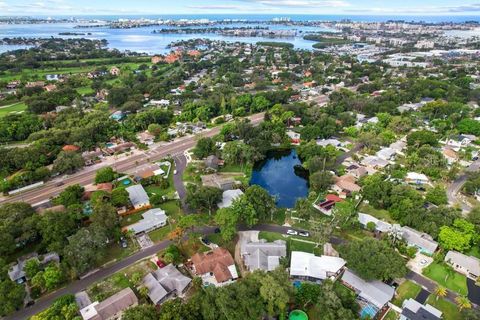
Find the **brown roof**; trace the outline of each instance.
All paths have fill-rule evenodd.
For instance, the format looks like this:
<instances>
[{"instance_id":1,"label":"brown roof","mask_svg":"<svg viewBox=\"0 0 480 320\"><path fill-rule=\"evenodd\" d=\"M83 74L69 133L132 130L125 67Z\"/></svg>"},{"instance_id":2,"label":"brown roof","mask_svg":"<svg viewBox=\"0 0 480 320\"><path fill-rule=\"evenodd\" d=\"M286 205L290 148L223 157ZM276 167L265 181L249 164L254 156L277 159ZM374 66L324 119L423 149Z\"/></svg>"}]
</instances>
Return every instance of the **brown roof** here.
<instances>
[{"instance_id":1,"label":"brown roof","mask_svg":"<svg viewBox=\"0 0 480 320\"><path fill-rule=\"evenodd\" d=\"M113 188L113 184L111 183L100 183L96 185L97 189L97 190L101 190L111 193Z\"/></svg>"},{"instance_id":2,"label":"brown roof","mask_svg":"<svg viewBox=\"0 0 480 320\"><path fill-rule=\"evenodd\" d=\"M233 278L227 266L234 265L234 261L232 256L229 251L223 248L217 248L207 253L197 253L193 255L191 259L194 265L197 274L203 274L211 272L213 273L218 283L219 282L224 282Z\"/></svg>"},{"instance_id":3,"label":"brown roof","mask_svg":"<svg viewBox=\"0 0 480 320\"><path fill-rule=\"evenodd\" d=\"M61 149L64 151L77 151L81 148L80 147L73 145L66 145Z\"/></svg>"},{"instance_id":4,"label":"brown roof","mask_svg":"<svg viewBox=\"0 0 480 320\"><path fill-rule=\"evenodd\" d=\"M454 150L450 149L444 149L443 152L444 155L451 158L457 159L458 157L457 153Z\"/></svg>"}]
</instances>

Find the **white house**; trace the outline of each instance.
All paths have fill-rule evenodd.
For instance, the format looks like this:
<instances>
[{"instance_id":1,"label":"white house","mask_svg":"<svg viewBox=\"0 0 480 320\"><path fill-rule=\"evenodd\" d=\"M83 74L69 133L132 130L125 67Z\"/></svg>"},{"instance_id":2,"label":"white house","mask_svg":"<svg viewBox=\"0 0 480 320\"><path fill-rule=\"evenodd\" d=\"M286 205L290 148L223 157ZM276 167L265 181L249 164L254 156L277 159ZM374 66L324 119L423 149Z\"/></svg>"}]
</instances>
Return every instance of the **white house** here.
<instances>
[{"instance_id":1,"label":"white house","mask_svg":"<svg viewBox=\"0 0 480 320\"><path fill-rule=\"evenodd\" d=\"M449 251L445 257L445 262L449 263L456 271L465 275L466 276L475 280L480 276L480 259L472 256L468 256L456 251Z\"/></svg>"},{"instance_id":2,"label":"white house","mask_svg":"<svg viewBox=\"0 0 480 320\"><path fill-rule=\"evenodd\" d=\"M429 183L429 181L428 177L424 174L413 172L408 172L406 177L404 181L410 184L420 185L424 185Z\"/></svg>"},{"instance_id":3,"label":"white house","mask_svg":"<svg viewBox=\"0 0 480 320\"><path fill-rule=\"evenodd\" d=\"M127 227L129 231L130 230L136 235L142 233L146 233L164 226L167 224L167 220L168 218L164 210L158 208L154 208L149 210L142 214L143 219Z\"/></svg>"},{"instance_id":4,"label":"white house","mask_svg":"<svg viewBox=\"0 0 480 320\"><path fill-rule=\"evenodd\" d=\"M127 187L125 190L128 192L130 201L132 205L135 209L138 209L150 207L150 203L148 195L142 185L134 185L133 186Z\"/></svg>"},{"instance_id":5,"label":"white house","mask_svg":"<svg viewBox=\"0 0 480 320\"><path fill-rule=\"evenodd\" d=\"M294 278L312 281L324 280L330 278L335 278L340 275L346 263L344 259L338 257L324 256L319 257L309 253L296 251L292 251L291 255L290 272L290 276Z\"/></svg>"}]
</instances>

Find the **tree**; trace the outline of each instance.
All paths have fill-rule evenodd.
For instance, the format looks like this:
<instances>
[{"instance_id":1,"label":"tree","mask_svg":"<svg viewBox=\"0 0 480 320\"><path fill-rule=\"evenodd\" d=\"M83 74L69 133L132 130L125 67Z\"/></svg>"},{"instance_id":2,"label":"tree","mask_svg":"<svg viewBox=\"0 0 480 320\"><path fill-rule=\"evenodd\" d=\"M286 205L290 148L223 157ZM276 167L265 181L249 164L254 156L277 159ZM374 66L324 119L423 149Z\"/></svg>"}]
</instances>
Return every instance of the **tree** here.
<instances>
[{"instance_id":1,"label":"tree","mask_svg":"<svg viewBox=\"0 0 480 320\"><path fill-rule=\"evenodd\" d=\"M471 309L472 307L472 305L468 298L464 296L458 296L455 298L455 302L456 302L459 309L461 311L465 309Z\"/></svg>"},{"instance_id":2,"label":"tree","mask_svg":"<svg viewBox=\"0 0 480 320\"><path fill-rule=\"evenodd\" d=\"M333 183L333 176L330 172L326 171L318 171L310 176L310 184L312 189L317 192L323 192L327 190Z\"/></svg>"},{"instance_id":3,"label":"tree","mask_svg":"<svg viewBox=\"0 0 480 320\"><path fill-rule=\"evenodd\" d=\"M107 203L99 203L94 206L92 216L91 214L90 220L92 221L92 225L98 226L104 229L108 237L111 238L115 235L118 230L119 232L119 222L118 215L115 208L111 205Z\"/></svg>"},{"instance_id":4,"label":"tree","mask_svg":"<svg viewBox=\"0 0 480 320\"><path fill-rule=\"evenodd\" d=\"M45 287L47 290L51 290L55 289L58 285L62 283L64 279L63 274L58 265L50 265L45 268L43 276L45 281Z\"/></svg>"},{"instance_id":5,"label":"tree","mask_svg":"<svg viewBox=\"0 0 480 320\"><path fill-rule=\"evenodd\" d=\"M42 239L42 244L50 251L61 252L66 243L69 236L75 233L78 228L74 215L70 212L64 212L46 211L40 219L38 226Z\"/></svg>"},{"instance_id":6,"label":"tree","mask_svg":"<svg viewBox=\"0 0 480 320\"><path fill-rule=\"evenodd\" d=\"M438 284L434 291L436 297L437 302L439 298L444 298L447 294L447 289L444 287Z\"/></svg>"},{"instance_id":7,"label":"tree","mask_svg":"<svg viewBox=\"0 0 480 320\"><path fill-rule=\"evenodd\" d=\"M85 163L83 158L80 153L74 152L66 152L62 151L57 157L53 163L53 171L62 174L66 173L70 174L74 172L78 169L83 167Z\"/></svg>"},{"instance_id":8,"label":"tree","mask_svg":"<svg viewBox=\"0 0 480 320\"><path fill-rule=\"evenodd\" d=\"M345 228L350 226L354 224L357 220L357 216L355 204L355 199L349 199L335 204L333 211L333 217L332 224L334 228L340 227Z\"/></svg>"},{"instance_id":9,"label":"tree","mask_svg":"<svg viewBox=\"0 0 480 320\"><path fill-rule=\"evenodd\" d=\"M407 142L409 146L415 147L419 147L427 144L435 148L438 144L438 139L435 133L430 131L424 130L421 130L413 132L407 136Z\"/></svg>"},{"instance_id":10,"label":"tree","mask_svg":"<svg viewBox=\"0 0 480 320\"><path fill-rule=\"evenodd\" d=\"M111 167L106 167L99 169L96 173L95 180L95 184L110 182L114 180L115 178L116 173L115 172Z\"/></svg>"},{"instance_id":11,"label":"tree","mask_svg":"<svg viewBox=\"0 0 480 320\"><path fill-rule=\"evenodd\" d=\"M407 271L403 258L392 248L385 241L379 241L369 238L360 241L356 240L343 245L340 248L340 254L347 262L350 268L354 270L360 276L366 280L390 280L390 279L403 277Z\"/></svg>"},{"instance_id":12,"label":"tree","mask_svg":"<svg viewBox=\"0 0 480 320\"><path fill-rule=\"evenodd\" d=\"M266 190L261 187L257 185L253 185L248 187L245 192L245 196L247 200L253 207L255 211L258 218L264 220L268 218L273 221L273 215L275 211L276 207L275 202L272 196Z\"/></svg>"},{"instance_id":13,"label":"tree","mask_svg":"<svg viewBox=\"0 0 480 320\"><path fill-rule=\"evenodd\" d=\"M68 186L65 190L60 193L58 197L54 200L55 203L64 205L66 207L77 204L81 204L81 200L83 196L84 188L77 184L76 185Z\"/></svg>"},{"instance_id":14,"label":"tree","mask_svg":"<svg viewBox=\"0 0 480 320\"><path fill-rule=\"evenodd\" d=\"M194 154L196 158L201 159L205 158L210 155L214 154L217 150L215 142L212 138L206 137L202 137L197 141L197 145L196 146L193 150L193 154Z\"/></svg>"},{"instance_id":15,"label":"tree","mask_svg":"<svg viewBox=\"0 0 480 320\"><path fill-rule=\"evenodd\" d=\"M55 300L51 306L47 309L31 317L31 320L53 320L51 319L60 320L78 320L78 307L75 301L75 297L72 295L65 295Z\"/></svg>"},{"instance_id":16,"label":"tree","mask_svg":"<svg viewBox=\"0 0 480 320\"><path fill-rule=\"evenodd\" d=\"M365 177L360 181L362 188L362 194L364 199L369 201L372 206L378 209L386 208L389 204L390 195L393 187L393 184L389 181L381 174L377 173Z\"/></svg>"},{"instance_id":17,"label":"tree","mask_svg":"<svg viewBox=\"0 0 480 320\"><path fill-rule=\"evenodd\" d=\"M296 200L294 209L296 217L303 219L307 221L316 213L316 209L313 207L311 202L306 198L300 198Z\"/></svg>"},{"instance_id":18,"label":"tree","mask_svg":"<svg viewBox=\"0 0 480 320\"><path fill-rule=\"evenodd\" d=\"M267 305L267 314L270 316L274 316L280 314L281 318L284 317L284 313L290 298L291 284L285 271L279 269L267 274L259 280L261 284L260 291L260 295Z\"/></svg>"},{"instance_id":19,"label":"tree","mask_svg":"<svg viewBox=\"0 0 480 320\"><path fill-rule=\"evenodd\" d=\"M14 282L9 279L6 279L0 282L0 316L5 316L13 312L22 306L25 294L25 290L23 286L18 284Z\"/></svg>"},{"instance_id":20,"label":"tree","mask_svg":"<svg viewBox=\"0 0 480 320\"><path fill-rule=\"evenodd\" d=\"M108 237L103 228L98 228L94 226L89 226L91 227L81 229L75 234L69 238L69 243L64 250L64 257L68 265L79 275L89 270L98 263L104 254L104 250L107 244Z\"/></svg>"},{"instance_id":21,"label":"tree","mask_svg":"<svg viewBox=\"0 0 480 320\"><path fill-rule=\"evenodd\" d=\"M440 228L440 232L438 237L440 245L446 250L456 250L462 252L469 249L471 246L475 236L475 226L469 222L463 219L456 219L454 222L452 227L448 226L444 226Z\"/></svg>"},{"instance_id":22,"label":"tree","mask_svg":"<svg viewBox=\"0 0 480 320\"><path fill-rule=\"evenodd\" d=\"M126 310L122 315L122 319L125 320L156 320L160 317L159 316L155 307L156 306L150 305L142 304ZM162 308L163 310L163 305Z\"/></svg>"},{"instance_id":23,"label":"tree","mask_svg":"<svg viewBox=\"0 0 480 320\"><path fill-rule=\"evenodd\" d=\"M433 188L429 189L426 194L426 200L436 205L444 205L448 204L448 200L445 188L442 187L438 185Z\"/></svg>"},{"instance_id":24,"label":"tree","mask_svg":"<svg viewBox=\"0 0 480 320\"><path fill-rule=\"evenodd\" d=\"M312 283L308 282L302 282L300 286L295 293L295 299L297 304L301 306L305 309L312 305L315 305L317 302L321 292L321 287L317 284Z\"/></svg>"},{"instance_id":25,"label":"tree","mask_svg":"<svg viewBox=\"0 0 480 320\"><path fill-rule=\"evenodd\" d=\"M127 101L129 92L129 89L122 87L115 87L109 90L108 99L109 103L114 106L118 107L122 105Z\"/></svg>"},{"instance_id":26,"label":"tree","mask_svg":"<svg viewBox=\"0 0 480 320\"><path fill-rule=\"evenodd\" d=\"M25 274L27 278L31 279L41 270L41 266L39 260L35 258L32 258L25 262L24 269Z\"/></svg>"},{"instance_id":27,"label":"tree","mask_svg":"<svg viewBox=\"0 0 480 320\"><path fill-rule=\"evenodd\" d=\"M238 215L229 208L223 208L218 210L214 218L215 222L220 226L222 238L226 241L233 239L236 233L236 226L239 219Z\"/></svg>"},{"instance_id":28,"label":"tree","mask_svg":"<svg viewBox=\"0 0 480 320\"><path fill-rule=\"evenodd\" d=\"M121 106L121 110L127 112L134 113L143 108L143 104L137 101L127 101Z\"/></svg>"},{"instance_id":29,"label":"tree","mask_svg":"<svg viewBox=\"0 0 480 320\"><path fill-rule=\"evenodd\" d=\"M116 207L120 207L128 205L129 201L129 197L128 193L125 189L121 188L119 188L113 190L111 196L111 204Z\"/></svg>"},{"instance_id":30,"label":"tree","mask_svg":"<svg viewBox=\"0 0 480 320\"><path fill-rule=\"evenodd\" d=\"M193 186L187 189L187 194L186 201L189 206L193 209L198 211L203 209L208 210L209 214L222 199L223 194L222 190L214 187L195 187Z\"/></svg>"},{"instance_id":31,"label":"tree","mask_svg":"<svg viewBox=\"0 0 480 320\"><path fill-rule=\"evenodd\" d=\"M258 219L257 212L253 206L248 200L244 194L242 196L234 200L233 200L232 204L229 208L233 215L237 216L239 220L243 222L249 227L251 227L258 223Z\"/></svg>"}]
</instances>

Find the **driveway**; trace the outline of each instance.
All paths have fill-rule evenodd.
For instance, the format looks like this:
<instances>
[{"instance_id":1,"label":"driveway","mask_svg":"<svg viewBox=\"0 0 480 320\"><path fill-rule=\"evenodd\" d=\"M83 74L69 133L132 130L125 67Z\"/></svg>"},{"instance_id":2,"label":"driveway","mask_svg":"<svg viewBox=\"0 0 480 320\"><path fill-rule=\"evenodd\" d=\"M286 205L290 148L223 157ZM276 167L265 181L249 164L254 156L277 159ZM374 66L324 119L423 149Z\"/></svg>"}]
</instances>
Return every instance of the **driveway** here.
<instances>
[{"instance_id":1,"label":"driveway","mask_svg":"<svg viewBox=\"0 0 480 320\"><path fill-rule=\"evenodd\" d=\"M186 157L182 154L174 156L175 169L178 173L173 175L173 179L174 185L180 199L183 209L185 213L191 213L191 211L186 204L185 201L187 193L185 186L183 182L183 174L185 170L187 163Z\"/></svg>"},{"instance_id":2,"label":"driveway","mask_svg":"<svg viewBox=\"0 0 480 320\"><path fill-rule=\"evenodd\" d=\"M468 297L471 302L478 306L480 306L480 287L475 284L475 281L469 278L467 278Z\"/></svg>"},{"instance_id":3,"label":"driveway","mask_svg":"<svg viewBox=\"0 0 480 320\"><path fill-rule=\"evenodd\" d=\"M407 265L408 269L409 269L419 274L422 274L423 269L425 268L433 262L433 258L427 256L417 252L416 257L408 261Z\"/></svg>"}]
</instances>

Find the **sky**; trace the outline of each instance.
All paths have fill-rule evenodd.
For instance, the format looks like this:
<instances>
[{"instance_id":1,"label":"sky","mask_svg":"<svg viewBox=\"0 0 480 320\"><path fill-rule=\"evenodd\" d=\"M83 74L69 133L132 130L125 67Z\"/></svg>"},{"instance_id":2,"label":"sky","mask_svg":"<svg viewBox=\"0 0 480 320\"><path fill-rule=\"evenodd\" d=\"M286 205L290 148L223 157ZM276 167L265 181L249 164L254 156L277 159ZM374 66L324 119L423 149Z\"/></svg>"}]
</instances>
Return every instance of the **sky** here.
<instances>
[{"instance_id":1,"label":"sky","mask_svg":"<svg viewBox=\"0 0 480 320\"><path fill-rule=\"evenodd\" d=\"M62 15L125 15L198 14L277 14L286 16L297 14L327 15L331 14L352 15L469 15L480 16L480 0L172 0L31 0L0 0L0 16L18 15L25 16L45 15L49 16Z\"/></svg>"}]
</instances>

